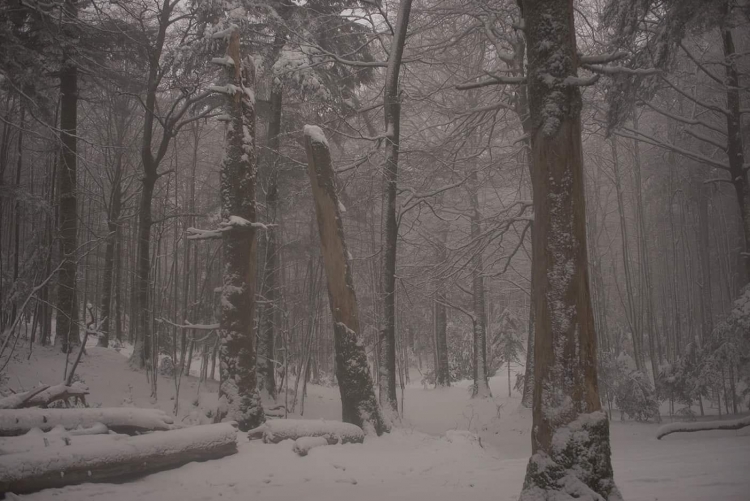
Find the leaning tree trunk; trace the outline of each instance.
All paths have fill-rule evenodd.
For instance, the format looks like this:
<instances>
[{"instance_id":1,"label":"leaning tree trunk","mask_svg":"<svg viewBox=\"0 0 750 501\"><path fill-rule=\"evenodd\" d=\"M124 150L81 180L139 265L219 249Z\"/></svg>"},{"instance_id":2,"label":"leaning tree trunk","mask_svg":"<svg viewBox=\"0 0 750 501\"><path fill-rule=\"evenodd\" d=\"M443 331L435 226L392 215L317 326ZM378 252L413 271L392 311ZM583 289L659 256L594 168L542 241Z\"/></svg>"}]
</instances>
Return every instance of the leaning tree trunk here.
<instances>
[{"instance_id":1,"label":"leaning tree trunk","mask_svg":"<svg viewBox=\"0 0 750 501\"><path fill-rule=\"evenodd\" d=\"M523 9L529 61L528 85L532 128L531 133L535 224L533 238L534 270L537 287L533 299L535 314L535 380L533 410L532 451L520 500L580 497L611 500L622 499L614 483L610 455L609 426L606 414L602 412L598 394L596 353L597 343L588 284L583 165L580 116L581 98L578 86L573 0L523 0Z\"/></svg>"},{"instance_id":2,"label":"leaning tree trunk","mask_svg":"<svg viewBox=\"0 0 750 501\"><path fill-rule=\"evenodd\" d=\"M226 137L226 149L221 169L222 218L230 230L223 232L224 269L221 302L221 320L219 409L215 419L238 421L240 430L245 431L259 426L265 419L261 401L257 390L254 317L255 309L256 258L257 242L253 223L256 218L256 204L255 193L257 169L255 153L255 106L253 90L254 79L253 68L241 60L239 33L235 28L230 37L226 61L231 60L227 67L230 85L225 86L223 92L227 94L226 111L229 121Z\"/></svg>"},{"instance_id":3,"label":"leaning tree trunk","mask_svg":"<svg viewBox=\"0 0 750 501\"><path fill-rule=\"evenodd\" d=\"M56 316L56 343L65 353L69 352L72 346L79 344L78 315L78 306L76 288L77 262L77 231L78 225L76 180L77 164L77 67L70 57L70 49L63 50L63 61L60 72L60 140L61 148L59 178L59 218L60 252L63 263L59 270ZM77 8L74 1L68 0L63 3L63 15L67 21L77 19Z\"/></svg>"},{"instance_id":4,"label":"leaning tree trunk","mask_svg":"<svg viewBox=\"0 0 750 501\"><path fill-rule=\"evenodd\" d=\"M386 81L384 91L384 106L386 145L384 173L386 197L384 210L385 215L383 266L384 325L380 341L380 378L379 393L381 404L387 404L394 413L398 414L398 405L396 387L396 353L395 330L396 318L396 268L398 225L396 210L397 195L398 161L400 145L400 111L399 76L412 0L401 0L387 68Z\"/></svg>"},{"instance_id":5,"label":"leaning tree trunk","mask_svg":"<svg viewBox=\"0 0 750 501\"><path fill-rule=\"evenodd\" d=\"M360 329L357 304L349 258L344 237L338 198L335 188L334 175L327 140L319 127L305 126L305 145L308 161L308 172L311 182L318 223L323 258L326 271L330 306L333 318L336 375L342 400L342 421L362 427L371 426L378 435L389 429L376 398L364 348L358 339Z\"/></svg>"}]
</instances>

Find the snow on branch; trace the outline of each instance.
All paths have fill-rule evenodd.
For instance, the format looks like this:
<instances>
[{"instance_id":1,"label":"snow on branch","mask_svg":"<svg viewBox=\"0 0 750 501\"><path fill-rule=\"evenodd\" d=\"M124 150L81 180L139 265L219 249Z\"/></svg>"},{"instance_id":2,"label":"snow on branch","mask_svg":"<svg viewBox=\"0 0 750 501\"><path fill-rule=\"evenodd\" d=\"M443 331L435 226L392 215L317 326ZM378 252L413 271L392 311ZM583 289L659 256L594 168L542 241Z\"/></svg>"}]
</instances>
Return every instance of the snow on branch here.
<instances>
[{"instance_id":1,"label":"snow on branch","mask_svg":"<svg viewBox=\"0 0 750 501\"><path fill-rule=\"evenodd\" d=\"M235 67L235 62L233 58L228 55L226 55L222 57L216 57L211 59L211 63L223 66L231 67Z\"/></svg>"},{"instance_id":2,"label":"snow on branch","mask_svg":"<svg viewBox=\"0 0 750 501\"><path fill-rule=\"evenodd\" d=\"M188 240L195 240L220 239L224 233L230 231L253 229L267 230L277 225L273 224L266 224L258 222L251 222L238 216L230 216L227 220L220 222L220 228L213 230L205 230L192 227L187 228Z\"/></svg>"},{"instance_id":3,"label":"snow on branch","mask_svg":"<svg viewBox=\"0 0 750 501\"><path fill-rule=\"evenodd\" d=\"M593 55L589 55L579 54L579 60L582 65L593 64L604 64L612 62L626 58L628 55L628 53L623 51L616 51L611 53L605 54Z\"/></svg>"},{"instance_id":4,"label":"snow on branch","mask_svg":"<svg viewBox=\"0 0 750 501\"><path fill-rule=\"evenodd\" d=\"M240 88L232 84L228 84L223 86L215 85L209 86L209 91L213 92L220 93L232 96L239 92L242 92Z\"/></svg>"},{"instance_id":5,"label":"snow on branch","mask_svg":"<svg viewBox=\"0 0 750 501\"><path fill-rule=\"evenodd\" d=\"M720 128L698 119L694 118L688 118L677 115L662 109L647 101L643 101L642 103L654 111L664 116L688 125L697 125L701 126L725 136L726 136L726 132Z\"/></svg>"},{"instance_id":6,"label":"snow on branch","mask_svg":"<svg viewBox=\"0 0 750 501\"><path fill-rule=\"evenodd\" d=\"M714 430L736 430L750 426L750 416L746 416L742 418L734 420L711 421L703 422L681 423L671 423L661 426L657 431L656 439L660 439L670 434L680 432L690 432Z\"/></svg>"},{"instance_id":7,"label":"snow on branch","mask_svg":"<svg viewBox=\"0 0 750 501\"><path fill-rule=\"evenodd\" d=\"M580 87L593 85L599 80L600 76L599 74L595 74L590 77L580 77L568 76L563 80L563 84L570 86L576 86Z\"/></svg>"},{"instance_id":8,"label":"snow on branch","mask_svg":"<svg viewBox=\"0 0 750 501\"><path fill-rule=\"evenodd\" d=\"M611 66L592 64L582 64L582 67L595 73L610 75L621 74L643 76L648 76L660 74L661 70L654 68L629 68L621 66Z\"/></svg>"},{"instance_id":9,"label":"snow on branch","mask_svg":"<svg viewBox=\"0 0 750 501\"><path fill-rule=\"evenodd\" d=\"M637 130L624 127L625 132L620 131L614 132L619 136L635 140L672 151L683 156L702 163L724 170L729 171L730 169L728 165L703 155L679 147L673 144L662 141L654 137Z\"/></svg>"},{"instance_id":10,"label":"snow on branch","mask_svg":"<svg viewBox=\"0 0 750 501\"><path fill-rule=\"evenodd\" d=\"M45 407L54 402L60 400L66 400L71 397L82 399L89 394L88 388L80 383L76 382L69 386L62 384L52 386L44 385L38 388L22 393L14 394L10 396L0 399L0 409L14 409L34 407Z\"/></svg>"},{"instance_id":11,"label":"snow on branch","mask_svg":"<svg viewBox=\"0 0 750 501\"><path fill-rule=\"evenodd\" d=\"M303 129L304 135L309 138L312 143L319 143L328 146L328 142L326 137L324 133L320 127L313 125L305 125Z\"/></svg>"},{"instance_id":12,"label":"snow on branch","mask_svg":"<svg viewBox=\"0 0 750 501\"><path fill-rule=\"evenodd\" d=\"M454 87L458 90L467 90L495 85L520 85L526 83L526 77L510 77L494 75L490 75L489 79L474 82L459 84Z\"/></svg>"},{"instance_id":13,"label":"snow on branch","mask_svg":"<svg viewBox=\"0 0 750 501\"><path fill-rule=\"evenodd\" d=\"M213 33L211 36L212 39L228 39L234 31L238 29L238 26L234 24L230 24L226 29Z\"/></svg>"},{"instance_id":14,"label":"snow on branch","mask_svg":"<svg viewBox=\"0 0 750 501\"><path fill-rule=\"evenodd\" d=\"M171 325L176 328L185 329L200 330L211 331L216 330L220 328L220 324L217 323L213 324L193 324L186 320L184 325L177 324L167 319L163 318L156 319L157 322L163 322Z\"/></svg>"}]
</instances>

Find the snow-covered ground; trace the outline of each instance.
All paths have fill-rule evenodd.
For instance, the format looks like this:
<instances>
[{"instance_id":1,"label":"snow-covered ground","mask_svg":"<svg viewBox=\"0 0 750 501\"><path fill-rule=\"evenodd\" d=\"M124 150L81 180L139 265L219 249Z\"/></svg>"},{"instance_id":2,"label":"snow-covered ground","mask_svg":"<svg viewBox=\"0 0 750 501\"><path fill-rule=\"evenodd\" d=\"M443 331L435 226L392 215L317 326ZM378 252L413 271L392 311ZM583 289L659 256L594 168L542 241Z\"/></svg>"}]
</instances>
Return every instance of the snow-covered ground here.
<instances>
[{"instance_id":1,"label":"snow-covered ground","mask_svg":"<svg viewBox=\"0 0 750 501\"><path fill-rule=\"evenodd\" d=\"M425 389L418 382L409 386L404 393L405 417L393 432L380 438L368 437L364 443L313 448L305 458L293 453L291 440L275 445L240 439L239 453L223 459L188 465L123 484L91 484L44 491L22 498L30 500L93 500L244 500L393 500L428 501L461 499L502 501L518 499L530 450L531 412L520 407L520 396L507 397L507 373L503 371L490 381L495 399L470 400L467 382L444 389ZM612 443L615 478L626 500L659 501L750 501L750 429L673 434L658 442L655 437L658 425L621 422L616 418L612 425ZM91 347L77 371L91 391L89 403L107 406L133 405L173 411L174 384L171 379L160 377L158 400L151 402L145 374L129 369L125 356L113 350ZM9 366L9 386L27 389L40 382L53 383L61 380L65 359L51 349L37 347L29 360L21 356ZM216 382L199 384L194 377L182 379L179 420L194 423L208 420L204 414L216 404ZM338 389L311 385L305 405L305 418L340 419Z\"/></svg>"}]
</instances>

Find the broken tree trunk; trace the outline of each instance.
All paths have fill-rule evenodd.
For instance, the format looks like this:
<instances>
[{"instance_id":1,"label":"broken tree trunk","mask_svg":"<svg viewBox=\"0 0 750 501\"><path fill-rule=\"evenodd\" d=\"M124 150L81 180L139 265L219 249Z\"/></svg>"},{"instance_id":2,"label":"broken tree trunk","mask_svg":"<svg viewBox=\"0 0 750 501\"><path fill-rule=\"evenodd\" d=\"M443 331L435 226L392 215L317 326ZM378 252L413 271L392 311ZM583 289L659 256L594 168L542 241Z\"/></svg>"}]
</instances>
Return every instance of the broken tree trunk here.
<instances>
[{"instance_id":1,"label":"broken tree trunk","mask_svg":"<svg viewBox=\"0 0 750 501\"><path fill-rule=\"evenodd\" d=\"M248 432L248 438L253 439L262 439L264 443L278 443L285 440L296 440L303 437L325 437L331 444L338 443L362 443L364 439L364 431L358 426L348 423L327 420L311 420L281 419L268 421L262 425Z\"/></svg>"},{"instance_id":2,"label":"broken tree trunk","mask_svg":"<svg viewBox=\"0 0 750 501\"><path fill-rule=\"evenodd\" d=\"M80 426L87 428L99 423L103 424L116 433L132 434L153 431L162 431L174 428L173 419L161 410L132 408L86 408L64 409L39 409L35 408L4 410L0 411L0 436L15 436L24 434L32 429L37 428L47 432L56 426L61 425L67 429L73 429Z\"/></svg>"},{"instance_id":3,"label":"broken tree trunk","mask_svg":"<svg viewBox=\"0 0 750 501\"><path fill-rule=\"evenodd\" d=\"M342 421L362 427L366 424L372 425L378 435L389 430L376 399L364 348L358 340L359 324L357 303L340 214L340 205L335 188L334 174L327 141L321 129L315 126L306 125L304 131L308 165L308 172L311 182L318 223L323 258L326 272L330 306L333 318L336 371L342 402Z\"/></svg>"},{"instance_id":4,"label":"broken tree trunk","mask_svg":"<svg viewBox=\"0 0 750 501\"><path fill-rule=\"evenodd\" d=\"M29 493L44 489L90 482L107 482L122 480L177 467L193 461L202 461L220 458L237 452L236 437L237 431L233 423L219 423L126 438L119 440L102 440L101 446L92 441L78 445L74 442L68 446L52 452L45 448L36 451L0 457L0 492Z\"/></svg>"},{"instance_id":5,"label":"broken tree trunk","mask_svg":"<svg viewBox=\"0 0 750 501\"><path fill-rule=\"evenodd\" d=\"M685 432L691 432L715 430L736 430L750 426L750 415L743 418L734 420L681 423L672 423L661 426L657 431L656 439L660 439L672 433Z\"/></svg>"}]
</instances>

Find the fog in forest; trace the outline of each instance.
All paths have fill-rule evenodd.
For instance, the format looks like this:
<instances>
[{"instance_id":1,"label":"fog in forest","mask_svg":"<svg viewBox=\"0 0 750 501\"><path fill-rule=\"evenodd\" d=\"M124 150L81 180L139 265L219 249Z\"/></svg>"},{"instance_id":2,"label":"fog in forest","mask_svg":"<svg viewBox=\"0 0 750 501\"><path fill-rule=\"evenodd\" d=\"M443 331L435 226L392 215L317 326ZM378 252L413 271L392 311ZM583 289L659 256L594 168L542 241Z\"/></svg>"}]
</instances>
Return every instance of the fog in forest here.
<instances>
[{"instance_id":1,"label":"fog in forest","mask_svg":"<svg viewBox=\"0 0 750 501\"><path fill-rule=\"evenodd\" d=\"M47 500L437 500L747 501L750 483L750 159L750 2L737 0L24 0L0 3L0 499Z\"/></svg>"}]
</instances>

